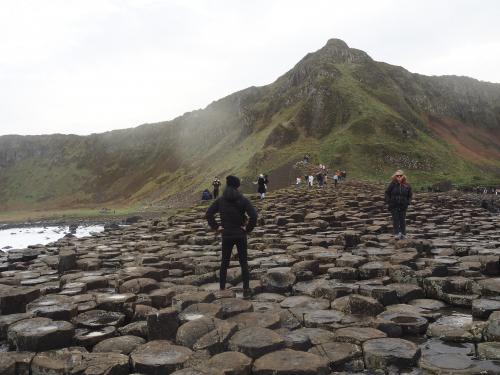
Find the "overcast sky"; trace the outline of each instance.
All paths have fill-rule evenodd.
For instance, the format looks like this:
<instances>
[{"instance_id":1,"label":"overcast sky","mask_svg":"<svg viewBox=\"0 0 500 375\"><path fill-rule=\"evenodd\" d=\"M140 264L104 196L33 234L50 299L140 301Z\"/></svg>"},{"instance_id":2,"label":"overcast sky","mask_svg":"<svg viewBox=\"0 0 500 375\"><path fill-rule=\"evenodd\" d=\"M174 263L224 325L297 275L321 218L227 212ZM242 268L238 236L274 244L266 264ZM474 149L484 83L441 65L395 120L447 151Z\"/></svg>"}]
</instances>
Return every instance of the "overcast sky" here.
<instances>
[{"instance_id":1,"label":"overcast sky","mask_svg":"<svg viewBox=\"0 0 500 375\"><path fill-rule=\"evenodd\" d=\"M60 133L87 134L172 119L188 111L204 107L213 101L243 88L268 84L291 68L306 54L319 49L331 38L342 38L349 46L364 50L374 59L402 66L413 72L431 75L453 74L470 76L481 80L500 82L500 2L495 0L467 1L368 0L364 1L210 0L0 0L0 134L37 134Z\"/></svg>"}]
</instances>

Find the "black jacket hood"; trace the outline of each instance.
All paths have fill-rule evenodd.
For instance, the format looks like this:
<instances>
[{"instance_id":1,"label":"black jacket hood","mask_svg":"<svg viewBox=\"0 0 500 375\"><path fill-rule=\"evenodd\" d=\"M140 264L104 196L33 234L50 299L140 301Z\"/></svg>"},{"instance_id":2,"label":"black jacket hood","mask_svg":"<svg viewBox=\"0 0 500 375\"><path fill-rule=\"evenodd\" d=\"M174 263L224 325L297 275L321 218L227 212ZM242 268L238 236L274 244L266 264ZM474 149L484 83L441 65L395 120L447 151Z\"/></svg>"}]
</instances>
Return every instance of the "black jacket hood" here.
<instances>
[{"instance_id":1,"label":"black jacket hood","mask_svg":"<svg viewBox=\"0 0 500 375\"><path fill-rule=\"evenodd\" d=\"M223 198L229 201L236 201L242 197L241 193L236 189L230 186L227 186L224 191L223 194Z\"/></svg>"}]
</instances>

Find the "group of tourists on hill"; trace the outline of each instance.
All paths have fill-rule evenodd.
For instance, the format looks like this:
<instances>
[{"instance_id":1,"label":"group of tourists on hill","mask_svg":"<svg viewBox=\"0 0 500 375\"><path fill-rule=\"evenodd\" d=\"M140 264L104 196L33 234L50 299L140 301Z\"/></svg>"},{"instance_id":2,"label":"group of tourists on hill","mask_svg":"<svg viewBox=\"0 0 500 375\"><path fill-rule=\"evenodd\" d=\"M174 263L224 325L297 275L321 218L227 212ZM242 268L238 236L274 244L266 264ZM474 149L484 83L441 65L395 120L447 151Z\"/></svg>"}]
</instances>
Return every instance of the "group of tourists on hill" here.
<instances>
[{"instance_id":1,"label":"group of tourists on hill","mask_svg":"<svg viewBox=\"0 0 500 375\"><path fill-rule=\"evenodd\" d=\"M204 201L215 199L219 196L219 194L221 183L220 179L216 176L213 181L212 184L213 189L212 192L208 189L205 189L202 193L202 197L200 198ZM264 199L267 192L268 191L269 179L267 174L260 174L257 179L253 184L257 185L257 192L259 195L260 199Z\"/></svg>"},{"instance_id":2,"label":"group of tourists on hill","mask_svg":"<svg viewBox=\"0 0 500 375\"><path fill-rule=\"evenodd\" d=\"M205 216L210 227L217 233L221 235L221 261L219 286L221 291L226 288L227 270L229 266L233 247L236 246L243 279L243 298L251 298L251 293L247 249L247 236L255 228L257 221L257 211L248 199L238 191L241 183L238 177L230 175L226 177L226 186L221 197L217 198L209 207ZM394 236L395 240L400 240L406 238L406 211L412 200L412 190L402 170L397 170L392 176L390 183L385 191L385 203L392 216ZM261 200L265 197L268 181L267 176L261 174L256 182ZM214 181L214 197L215 195L215 187L217 184L217 197L220 186L220 181L217 177ZM214 216L219 213L219 222Z\"/></svg>"},{"instance_id":3,"label":"group of tourists on hill","mask_svg":"<svg viewBox=\"0 0 500 375\"><path fill-rule=\"evenodd\" d=\"M329 172L325 165L320 164L316 172L315 173L305 174L303 182L301 177L297 177L295 186L298 187L303 186L304 181L305 186L309 188L313 187L315 183L320 187L323 187L328 182L328 178ZM346 171L336 170L331 178L335 187L341 181L346 179Z\"/></svg>"}]
</instances>

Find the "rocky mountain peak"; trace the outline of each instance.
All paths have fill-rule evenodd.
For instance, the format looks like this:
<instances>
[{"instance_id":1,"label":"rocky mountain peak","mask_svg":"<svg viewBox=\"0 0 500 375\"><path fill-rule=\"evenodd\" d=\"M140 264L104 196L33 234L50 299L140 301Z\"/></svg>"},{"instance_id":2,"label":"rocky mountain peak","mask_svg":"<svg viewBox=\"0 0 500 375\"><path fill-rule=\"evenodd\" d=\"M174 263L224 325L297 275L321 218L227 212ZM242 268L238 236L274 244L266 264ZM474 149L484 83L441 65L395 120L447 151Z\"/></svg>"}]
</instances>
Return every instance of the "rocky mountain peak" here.
<instances>
[{"instance_id":1,"label":"rocky mountain peak","mask_svg":"<svg viewBox=\"0 0 500 375\"><path fill-rule=\"evenodd\" d=\"M321 56L325 57L331 60L331 62L340 64L347 63L357 64L367 62L373 60L363 51L351 48L342 40L333 38L328 40L325 46L315 53Z\"/></svg>"}]
</instances>

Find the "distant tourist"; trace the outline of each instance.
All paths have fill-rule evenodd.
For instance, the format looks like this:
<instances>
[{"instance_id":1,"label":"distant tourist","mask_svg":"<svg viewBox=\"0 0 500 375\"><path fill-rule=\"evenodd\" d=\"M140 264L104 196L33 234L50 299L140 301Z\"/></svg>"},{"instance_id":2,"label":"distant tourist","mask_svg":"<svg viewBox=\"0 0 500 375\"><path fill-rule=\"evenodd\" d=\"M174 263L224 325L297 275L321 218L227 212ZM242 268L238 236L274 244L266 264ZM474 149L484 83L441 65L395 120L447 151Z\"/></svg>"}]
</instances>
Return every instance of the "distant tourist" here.
<instances>
[{"instance_id":1,"label":"distant tourist","mask_svg":"<svg viewBox=\"0 0 500 375\"><path fill-rule=\"evenodd\" d=\"M201 197L202 201L212 200L210 199L212 199L212 195L208 189L205 189L202 193L202 199Z\"/></svg>"},{"instance_id":2,"label":"distant tourist","mask_svg":"<svg viewBox=\"0 0 500 375\"><path fill-rule=\"evenodd\" d=\"M334 186L337 187L338 181L339 183L340 175L340 174L338 170L337 170L334 175L333 178L334 182Z\"/></svg>"},{"instance_id":3,"label":"distant tourist","mask_svg":"<svg viewBox=\"0 0 500 375\"><path fill-rule=\"evenodd\" d=\"M260 199L264 199L267 189L267 183L268 181L263 174L260 174L256 183L258 185L257 190L260 197Z\"/></svg>"},{"instance_id":4,"label":"distant tourist","mask_svg":"<svg viewBox=\"0 0 500 375\"><path fill-rule=\"evenodd\" d=\"M410 185L408 184L407 179L402 170L398 170L392 175L392 180L385 192L385 203L388 204L388 208L392 215L394 235L396 240L406 238L406 213L408 205L411 203L412 195L412 190Z\"/></svg>"},{"instance_id":5,"label":"distant tourist","mask_svg":"<svg viewBox=\"0 0 500 375\"><path fill-rule=\"evenodd\" d=\"M305 154L303 158L304 163L308 163L309 162L310 156L307 154Z\"/></svg>"},{"instance_id":6,"label":"distant tourist","mask_svg":"<svg viewBox=\"0 0 500 375\"><path fill-rule=\"evenodd\" d=\"M301 179L302 178L298 177L296 179L296 187L299 187L301 184Z\"/></svg>"},{"instance_id":7,"label":"distant tourist","mask_svg":"<svg viewBox=\"0 0 500 375\"><path fill-rule=\"evenodd\" d=\"M313 175L309 175L308 178L308 187L313 187L314 178Z\"/></svg>"},{"instance_id":8,"label":"distant tourist","mask_svg":"<svg viewBox=\"0 0 500 375\"><path fill-rule=\"evenodd\" d=\"M248 199L243 196L238 190L241 181L235 176L226 176L226 187L222 196L213 202L206 213L206 218L211 228L222 234L222 255L220 271L220 289L224 290L226 286L227 270L229 266L233 247L236 245L243 281L243 294L244 298L249 298L251 294L249 283L250 278L248 265L247 248L247 234L253 230L257 222L257 212ZM215 216L216 212L220 214L221 224L217 223Z\"/></svg>"},{"instance_id":9,"label":"distant tourist","mask_svg":"<svg viewBox=\"0 0 500 375\"><path fill-rule=\"evenodd\" d=\"M219 194L219 190L221 185L221 183L220 179L216 176L214 179L213 183L212 181L213 191L213 195L214 199L218 199L217 198Z\"/></svg>"},{"instance_id":10,"label":"distant tourist","mask_svg":"<svg viewBox=\"0 0 500 375\"><path fill-rule=\"evenodd\" d=\"M323 187L323 176L322 172L318 172L320 173L317 173L316 177L318 184L319 187Z\"/></svg>"}]
</instances>

